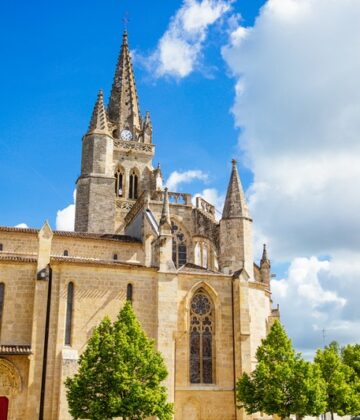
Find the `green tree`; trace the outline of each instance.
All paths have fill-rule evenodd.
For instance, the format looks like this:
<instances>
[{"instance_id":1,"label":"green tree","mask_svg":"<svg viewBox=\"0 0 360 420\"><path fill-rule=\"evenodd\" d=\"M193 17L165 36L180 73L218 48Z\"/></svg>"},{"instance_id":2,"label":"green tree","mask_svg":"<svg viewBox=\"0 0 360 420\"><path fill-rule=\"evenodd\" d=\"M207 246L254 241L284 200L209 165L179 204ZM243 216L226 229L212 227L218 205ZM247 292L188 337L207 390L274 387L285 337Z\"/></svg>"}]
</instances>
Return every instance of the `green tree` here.
<instances>
[{"instance_id":1,"label":"green tree","mask_svg":"<svg viewBox=\"0 0 360 420\"><path fill-rule=\"evenodd\" d=\"M360 398L359 385L355 377L355 373L352 367L343 362L339 345L335 341L323 349L319 349L314 360L321 370L322 376L326 383L326 389L327 393L326 402L327 404L326 411L330 412L333 419L333 414L336 413L342 416L350 414L355 415L360 414ZM352 359L348 350L347 355L344 359Z\"/></svg>"},{"instance_id":2,"label":"green tree","mask_svg":"<svg viewBox=\"0 0 360 420\"><path fill-rule=\"evenodd\" d=\"M118 416L125 419L138 420L151 416L156 416L161 420L166 420L172 417L173 405L167 402L166 388L160 384L167 377L167 371L161 354L154 349L154 342L147 338L135 316L131 305L128 301L120 312L117 320L113 323L106 317L95 330L79 360L79 371L71 378L67 378L65 382L70 413L74 419L85 419L108 420Z\"/></svg>"},{"instance_id":3,"label":"green tree","mask_svg":"<svg viewBox=\"0 0 360 420\"><path fill-rule=\"evenodd\" d=\"M360 344L356 344L354 345L349 345L345 346L342 350L342 357L343 361L345 364L353 369L354 373L360 381Z\"/></svg>"},{"instance_id":4,"label":"green tree","mask_svg":"<svg viewBox=\"0 0 360 420\"><path fill-rule=\"evenodd\" d=\"M325 385L320 373L319 368L303 360L300 355L294 351L292 344L280 322L276 321L273 325L267 337L263 340L256 353L257 363L256 369L249 375L245 373L237 382L237 400L241 407L244 407L248 414L259 412L264 412L270 415L276 414L282 418L288 417L292 414L302 417L306 415L319 415L325 409Z\"/></svg>"}]
</instances>

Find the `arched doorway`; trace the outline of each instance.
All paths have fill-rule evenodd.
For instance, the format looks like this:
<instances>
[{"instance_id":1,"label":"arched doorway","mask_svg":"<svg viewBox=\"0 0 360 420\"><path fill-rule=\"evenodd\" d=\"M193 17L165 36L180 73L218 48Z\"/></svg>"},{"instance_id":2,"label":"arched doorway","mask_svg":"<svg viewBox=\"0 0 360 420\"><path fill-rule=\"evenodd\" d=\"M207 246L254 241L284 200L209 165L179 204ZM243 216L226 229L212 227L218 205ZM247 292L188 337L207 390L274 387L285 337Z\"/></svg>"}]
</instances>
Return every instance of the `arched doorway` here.
<instances>
[{"instance_id":1,"label":"arched doorway","mask_svg":"<svg viewBox=\"0 0 360 420\"><path fill-rule=\"evenodd\" d=\"M21 391L22 387L21 378L17 368L13 363L4 358L0 358L0 420L6 420L17 417L15 413L17 412L17 396Z\"/></svg>"},{"instance_id":2,"label":"arched doorway","mask_svg":"<svg viewBox=\"0 0 360 420\"><path fill-rule=\"evenodd\" d=\"M4 396L0 396L0 420L7 420L8 418L8 410L9 402L8 398Z\"/></svg>"}]
</instances>

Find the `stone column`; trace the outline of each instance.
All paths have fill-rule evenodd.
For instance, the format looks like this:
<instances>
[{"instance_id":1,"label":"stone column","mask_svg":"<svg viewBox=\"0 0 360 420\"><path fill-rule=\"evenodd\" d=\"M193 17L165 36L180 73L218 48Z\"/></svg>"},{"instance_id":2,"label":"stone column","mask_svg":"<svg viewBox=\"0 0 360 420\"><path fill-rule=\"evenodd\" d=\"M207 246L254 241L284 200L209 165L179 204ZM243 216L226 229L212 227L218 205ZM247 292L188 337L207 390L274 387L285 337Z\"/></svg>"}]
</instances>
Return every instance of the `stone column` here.
<instances>
[{"instance_id":1,"label":"stone column","mask_svg":"<svg viewBox=\"0 0 360 420\"><path fill-rule=\"evenodd\" d=\"M164 382L164 384L167 388L168 392L168 402L174 402L175 388L175 337L177 329L177 298L178 282L176 274L159 272L158 277L157 300L157 319L158 323L157 336L157 349L161 352L166 364L168 372L168 376Z\"/></svg>"},{"instance_id":2,"label":"stone column","mask_svg":"<svg viewBox=\"0 0 360 420\"><path fill-rule=\"evenodd\" d=\"M40 406L44 348L44 342L47 304L49 280L49 269L51 246L53 233L47 221L38 233L38 253L37 274L34 280L34 286L35 290L34 297L31 346L32 354L30 358L28 389L26 416L27 419L38 419Z\"/></svg>"},{"instance_id":3,"label":"stone column","mask_svg":"<svg viewBox=\"0 0 360 420\"><path fill-rule=\"evenodd\" d=\"M249 298L248 277L245 271L242 271L239 275L233 279L233 298L234 322L235 366L235 379L236 381L241 377L243 373L251 373L251 355L250 332L250 321ZM251 416L247 416L244 409L237 409L237 419L240 420L251 418Z\"/></svg>"}]
</instances>

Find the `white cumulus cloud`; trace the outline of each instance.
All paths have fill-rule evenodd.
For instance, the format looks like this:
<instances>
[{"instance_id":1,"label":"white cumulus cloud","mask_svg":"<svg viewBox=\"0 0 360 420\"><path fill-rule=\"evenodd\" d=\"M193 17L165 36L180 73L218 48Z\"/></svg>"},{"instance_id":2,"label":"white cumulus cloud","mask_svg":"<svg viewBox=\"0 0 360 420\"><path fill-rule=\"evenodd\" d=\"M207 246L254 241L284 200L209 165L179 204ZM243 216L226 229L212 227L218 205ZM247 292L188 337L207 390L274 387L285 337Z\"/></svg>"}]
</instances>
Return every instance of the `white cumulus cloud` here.
<instances>
[{"instance_id":1,"label":"white cumulus cloud","mask_svg":"<svg viewBox=\"0 0 360 420\"><path fill-rule=\"evenodd\" d=\"M230 10L231 6L232 0L184 0L181 7L172 18L168 28L161 38L155 51L148 60L149 66L155 70L157 77L167 75L179 78L183 78L189 75L197 66L208 32L208 28Z\"/></svg>"},{"instance_id":2,"label":"white cumulus cloud","mask_svg":"<svg viewBox=\"0 0 360 420\"><path fill-rule=\"evenodd\" d=\"M28 228L28 225L25 223L21 223L14 226L17 228Z\"/></svg>"},{"instance_id":3,"label":"white cumulus cloud","mask_svg":"<svg viewBox=\"0 0 360 420\"><path fill-rule=\"evenodd\" d=\"M282 315L298 345L307 348L319 335L320 324L337 326L333 339L360 341L360 320L353 315L358 312L351 296L358 295L356 286L360 281L360 270L355 270L360 253L360 143L359 139L360 123L360 1L354 0L267 0L252 28L235 27L229 38L229 45L223 49L223 55L235 79L235 100L233 109L236 125L241 128L240 146L244 152L245 162L254 173L254 182L248 193L257 238L265 238L270 245L272 256L278 262L292 261L288 279L273 284L276 296L283 304ZM306 256L305 260L299 260L298 256ZM342 276L341 269L347 274Z\"/></svg>"},{"instance_id":4,"label":"white cumulus cloud","mask_svg":"<svg viewBox=\"0 0 360 420\"><path fill-rule=\"evenodd\" d=\"M73 203L64 208L57 211L56 220L56 230L65 231L72 231L74 230L75 218L75 212L76 194L76 190L74 190L73 197Z\"/></svg>"},{"instance_id":5,"label":"white cumulus cloud","mask_svg":"<svg viewBox=\"0 0 360 420\"><path fill-rule=\"evenodd\" d=\"M177 191L178 186L183 183L190 183L195 180L207 181L208 179L208 175L200 170L190 170L183 172L173 171L170 175L166 183L166 187L171 191Z\"/></svg>"},{"instance_id":6,"label":"white cumulus cloud","mask_svg":"<svg viewBox=\"0 0 360 420\"><path fill-rule=\"evenodd\" d=\"M336 256L331 260L321 260L317 257L303 258L295 258L290 265L287 277L280 280L272 280L271 286L273 293L273 298L275 302L280 304L281 317L291 336L296 347L310 357L314 355L314 350L324 344L324 332L325 334L325 344L329 344L332 340L337 340L341 343L354 343L359 341L360 333L360 309L357 304L360 297L358 283L360 276L360 265L351 266L353 255L350 259Z\"/></svg>"}]
</instances>

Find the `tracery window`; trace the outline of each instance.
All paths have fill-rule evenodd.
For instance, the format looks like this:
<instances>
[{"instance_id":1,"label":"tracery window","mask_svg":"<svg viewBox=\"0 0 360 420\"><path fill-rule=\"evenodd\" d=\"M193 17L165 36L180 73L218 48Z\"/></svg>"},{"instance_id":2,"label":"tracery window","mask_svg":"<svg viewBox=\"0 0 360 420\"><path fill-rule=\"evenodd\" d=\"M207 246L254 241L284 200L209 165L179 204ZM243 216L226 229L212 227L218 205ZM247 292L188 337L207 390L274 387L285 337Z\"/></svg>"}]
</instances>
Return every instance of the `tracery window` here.
<instances>
[{"instance_id":1,"label":"tracery window","mask_svg":"<svg viewBox=\"0 0 360 420\"><path fill-rule=\"evenodd\" d=\"M137 199L138 197L138 176L135 171L136 170L132 170L129 179L129 198L132 199Z\"/></svg>"},{"instance_id":2,"label":"tracery window","mask_svg":"<svg viewBox=\"0 0 360 420\"><path fill-rule=\"evenodd\" d=\"M172 222L171 225L173 237L172 244L172 258L174 263L177 268L187 263L187 252L186 239L184 234L174 222Z\"/></svg>"},{"instance_id":3,"label":"tracery window","mask_svg":"<svg viewBox=\"0 0 360 420\"><path fill-rule=\"evenodd\" d=\"M1 334L2 320L3 315L4 301L5 289L5 285L4 283L0 283L0 332Z\"/></svg>"},{"instance_id":4,"label":"tracery window","mask_svg":"<svg viewBox=\"0 0 360 420\"><path fill-rule=\"evenodd\" d=\"M213 349L214 345L213 341L214 327L214 308L210 298L203 289L199 289L192 299L190 309L190 383L200 383L209 384L213 383L213 356L214 352Z\"/></svg>"},{"instance_id":5,"label":"tracery window","mask_svg":"<svg viewBox=\"0 0 360 420\"><path fill-rule=\"evenodd\" d=\"M67 304L66 315L65 336L65 345L71 345L72 327L73 310L74 290L74 285L71 281L68 285L67 290Z\"/></svg>"},{"instance_id":6,"label":"tracery window","mask_svg":"<svg viewBox=\"0 0 360 420\"><path fill-rule=\"evenodd\" d=\"M121 197L125 196L124 195L124 173L122 169L118 168L115 174L115 192L116 196Z\"/></svg>"}]
</instances>

